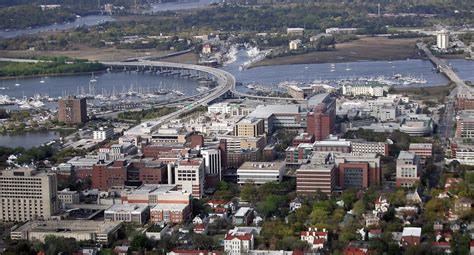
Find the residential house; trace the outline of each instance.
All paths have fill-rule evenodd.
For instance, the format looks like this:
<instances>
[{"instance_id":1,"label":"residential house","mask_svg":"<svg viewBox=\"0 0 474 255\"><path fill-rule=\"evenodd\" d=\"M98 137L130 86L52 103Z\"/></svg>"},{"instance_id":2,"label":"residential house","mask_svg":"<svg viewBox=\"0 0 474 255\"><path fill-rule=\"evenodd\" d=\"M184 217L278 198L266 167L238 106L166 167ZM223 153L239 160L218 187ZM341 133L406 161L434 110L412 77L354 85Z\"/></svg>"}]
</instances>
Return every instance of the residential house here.
<instances>
[{"instance_id":1,"label":"residential house","mask_svg":"<svg viewBox=\"0 0 474 255\"><path fill-rule=\"evenodd\" d=\"M421 228L417 227L404 227L400 244L404 247L419 245L421 241Z\"/></svg>"},{"instance_id":2,"label":"residential house","mask_svg":"<svg viewBox=\"0 0 474 255\"><path fill-rule=\"evenodd\" d=\"M323 249L325 244L328 240L328 231L325 230L327 229L322 229L324 230L320 231L319 232L317 228L313 229L309 228L308 231L302 231L300 235L301 240L307 242L313 250L318 250Z\"/></svg>"}]
</instances>

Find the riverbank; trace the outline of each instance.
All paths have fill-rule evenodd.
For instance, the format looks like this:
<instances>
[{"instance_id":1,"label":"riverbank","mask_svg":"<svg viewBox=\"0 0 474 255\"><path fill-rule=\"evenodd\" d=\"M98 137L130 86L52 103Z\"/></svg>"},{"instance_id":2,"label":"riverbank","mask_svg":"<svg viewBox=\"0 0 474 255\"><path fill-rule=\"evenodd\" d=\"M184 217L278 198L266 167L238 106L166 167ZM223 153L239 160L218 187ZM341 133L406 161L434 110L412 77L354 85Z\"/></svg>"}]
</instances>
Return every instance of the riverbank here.
<instances>
[{"instance_id":1,"label":"riverbank","mask_svg":"<svg viewBox=\"0 0 474 255\"><path fill-rule=\"evenodd\" d=\"M44 74L33 75L21 76L16 76L0 77L0 80L13 80L17 78L25 79L29 78L33 78L46 77L44 76L51 77L65 77L70 76L89 75L93 73L96 74L102 74L107 72L107 70L105 68L104 70L89 72L69 73L64 73Z\"/></svg>"},{"instance_id":2,"label":"riverbank","mask_svg":"<svg viewBox=\"0 0 474 255\"><path fill-rule=\"evenodd\" d=\"M390 39L383 37L365 37L354 41L340 44L336 44L336 50L332 51L328 51L312 52L300 55L288 56L271 59L266 59L252 65L251 67L279 65L300 64L336 63L362 61L370 61L416 59L421 58L416 47L416 43L417 39L412 38L408 39Z\"/></svg>"},{"instance_id":3,"label":"riverbank","mask_svg":"<svg viewBox=\"0 0 474 255\"><path fill-rule=\"evenodd\" d=\"M424 87L392 87L389 93L401 94L409 96L413 99L418 100L422 100L426 101L431 100L435 100L439 103L443 103L446 97L456 85L451 82L446 85L436 86L432 86L428 88Z\"/></svg>"}]
</instances>

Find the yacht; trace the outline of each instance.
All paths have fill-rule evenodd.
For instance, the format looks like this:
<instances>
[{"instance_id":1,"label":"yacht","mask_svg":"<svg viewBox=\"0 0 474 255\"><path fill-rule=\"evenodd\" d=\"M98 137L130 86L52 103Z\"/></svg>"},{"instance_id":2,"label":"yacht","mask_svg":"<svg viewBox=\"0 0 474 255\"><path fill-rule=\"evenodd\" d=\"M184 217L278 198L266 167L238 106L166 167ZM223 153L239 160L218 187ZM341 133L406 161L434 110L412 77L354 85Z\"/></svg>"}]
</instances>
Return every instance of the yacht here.
<instances>
[{"instance_id":1,"label":"yacht","mask_svg":"<svg viewBox=\"0 0 474 255\"><path fill-rule=\"evenodd\" d=\"M345 70L348 71L352 70L349 66L349 64L347 64L347 66Z\"/></svg>"},{"instance_id":2,"label":"yacht","mask_svg":"<svg viewBox=\"0 0 474 255\"><path fill-rule=\"evenodd\" d=\"M18 80L18 78L16 78L16 81L15 86L18 86L16 87L20 86L20 84Z\"/></svg>"}]
</instances>

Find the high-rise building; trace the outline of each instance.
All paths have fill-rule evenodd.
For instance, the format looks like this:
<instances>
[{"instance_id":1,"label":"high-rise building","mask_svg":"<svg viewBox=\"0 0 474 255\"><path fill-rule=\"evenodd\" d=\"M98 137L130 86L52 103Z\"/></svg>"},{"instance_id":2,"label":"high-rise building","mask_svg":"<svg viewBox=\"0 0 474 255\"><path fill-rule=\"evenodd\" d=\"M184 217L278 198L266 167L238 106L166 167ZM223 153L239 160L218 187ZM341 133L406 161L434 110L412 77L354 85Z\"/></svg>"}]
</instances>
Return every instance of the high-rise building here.
<instances>
[{"instance_id":1,"label":"high-rise building","mask_svg":"<svg viewBox=\"0 0 474 255\"><path fill-rule=\"evenodd\" d=\"M87 107L85 98L67 97L69 98L58 100L58 120L67 124L71 124L84 123L87 121Z\"/></svg>"},{"instance_id":2,"label":"high-rise building","mask_svg":"<svg viewBox=\"0 0 474 255\"><path fill-rule=\"evenodd\" d=\"M437 47L440 49L447 49L449 46L449 32L443 29L437 33Z\"/></svg>"},{"instance_id":3,"label":"high-rise building","mask_svg":"<svg viewBox=\"0 0 474 255\"><path fill-rule=\"evenodd\" d=\"M457 117L456 124L456 130L455 134L456 138L474 138L474 111L470 110L469 111L465 110L466 111L461 111Z\"/></svg>"},{"instance_id":4,"label":"high-rise building","mask_svg":"<svg viewBox=\"0 0 474 255\"><path fill-rule=\"evenodd\" d=\"M319 103L315 105L312 111L307 114L307 133L313 135L316 141L320 141L326 139L330 134L334 133L335 117L335 99L328 97L323 100L325 101Z\"/></svg>"},{"instance_id":5,"label":"high-rise building","mask_svg":"<svg viewBox=\"0 0 474 255\"><path fill-rule=\"evenodd\" d=\"M335 163L337 167L338 171L338 186L342 189L354 188L359 189L364 188L368 188L375 185L380 185L381 181L381 170L380 157L375 154L362 154L358 155L348 154L341 154L336 156Z\"/></svg>"},{"instance_id":6,"label":"high-rise building","mask_svg":"<svg viewBox=\"0 0 474 255\"><path fill-rule=\"evenodd\" d=\"M205 176L205 168L204 163L202 159L188 159L186 160L182 160L177 162L177 166L175 168L175 175L174 177L175 183L180 189L189 193L195 198L201 198L204 192Z\"/></svg>"},{"instance_id":7,"label":"high-rise building","mask_svg":"<svg viewBox=\"0 0 474 255\"><path fill-rule=\"evenodd\" d=\"M206 175L211 175L218 176L219 180L221 179L222 164L221 159L221 153L219 149L201 149L201 154L204 160L205 167L205 171Z\"/></svg>"},{"instance_id":8,"label":"high-rise building","mask_svg":"<svg viewBox=\"0 0 474 255\"><path fill-rule=\"evenodd\" d=\"M397 159L396 164L396 187L410 187L414 185L416 181L419 181L420 177L420 165L418 156L414 153L409 152L405 151L401 151Z\"/></svg>"},{"instance_id":9,"label":"high-rise building","mask_svg":"<svg viewBox=\"0 0 474 255\"><path fill-rule=\"evenodd\" d=\"M55 174L38 172L34 169L26 168L19 168L17 169L0 171L0 221L27 221L37 219L49 219L58 212L59 206L57 191L57 180Z\"/></svg>"}]
</instances>

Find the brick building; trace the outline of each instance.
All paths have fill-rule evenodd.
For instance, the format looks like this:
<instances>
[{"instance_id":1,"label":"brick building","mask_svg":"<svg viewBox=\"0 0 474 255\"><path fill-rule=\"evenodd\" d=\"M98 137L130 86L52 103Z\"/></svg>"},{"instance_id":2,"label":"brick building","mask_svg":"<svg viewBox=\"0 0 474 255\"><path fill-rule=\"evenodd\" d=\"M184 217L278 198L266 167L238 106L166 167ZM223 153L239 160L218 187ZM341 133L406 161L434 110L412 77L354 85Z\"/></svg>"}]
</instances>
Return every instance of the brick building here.
<instances>
[{"instance_id":1,"label":"brick building","mask_svg":"<svg viewBox=\"0 0 474 255\"><path fill-rule=\"evenodd\" d=\"M87 120L87 107L85 98L80 98L80 99L73 97L67 97L69 98L58 100L58 120L67 124L72 124L85 123Z\"/></svg>"},{"instance_id":2,"label":"brick building","mask_svg":"<svg viewBox=\"0 0 474 255\"><path fill-rule=\"evenodd\" d=\"M127 179L127 173L131 166L127 161L120 161L118 160L111 163L105 164L97 164L92 167L92 189L98 189L102 191L106 191L110 188L116 186L123 186Z\"/></svg>"},{"instance_id":3,"label":"brick building","mask_svg":"<svg viewBox=\"0 0 474 255\"><path fill-rule=\"evenodd\" d=\"M334 133L335 121L335 100L332 99L327 102L320 103L315 106L307 115L307 133L314 136L315 141L320 141L326 139L330 134Z\"/></svg>"}]
</instances>

